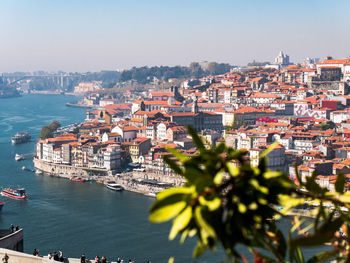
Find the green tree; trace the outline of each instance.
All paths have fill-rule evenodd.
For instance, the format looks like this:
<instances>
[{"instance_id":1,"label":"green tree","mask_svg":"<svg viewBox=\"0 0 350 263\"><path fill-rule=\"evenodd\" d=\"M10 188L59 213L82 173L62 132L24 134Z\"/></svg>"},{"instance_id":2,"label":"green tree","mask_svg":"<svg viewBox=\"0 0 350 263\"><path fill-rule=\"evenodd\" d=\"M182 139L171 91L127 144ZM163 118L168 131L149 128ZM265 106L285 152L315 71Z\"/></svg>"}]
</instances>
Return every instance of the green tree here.
<instances>
[{"instance_id":1,"label":"green tree","mask_svg":"<svg viewBox=\"0 0 350 263\"><path fill-rule=\"evenodd\" d=\"M61 124L57 121L53 121L53 122L49 124L48 128L53 131L57 130L60 126L61 128Z\"/></svg>"},{"instance_id":2,"label":"green tree","mask_svg":"<svg viewBox=\"0 0 350 263\"><path fill-rule=\"evenodd\" d=\"M44 126L41 131L39 136L41 140L42 139L52 138L54 133L61 125L58 121L53 121L53 122L48 125L49 126Z\"/></svg>"},{"instance_id":3,"label":"green tree","mask_svg":"<svg viewBox=\"0 0 350 263\"><path fill-rule=\"evenodd\" d=\"M41 130L40 135L39 134L40 139L44 139L51 138L53 135L52 131L50 130L48 126L44 126Z\"/></svg>"},{"instance_id":4,"label":"green tree","mask_svg":"<svg viewBox=\"0 0 350 263\"><path fill-rule=\"evenodd\" d=\"M237 249L237 245L242 245L247 247L256 254L256 262L289 262L308 263L328 261L332 259L339 261L350 262L350 248L346 238L342 237L339 233L341 226L346 234L350 223L350 217L346 209L350 209L350 192L345 192L345 179L344 175L338 175L335 185L336 192L330 192L316 183L317 174L313 173L304 183L297 172L296 176L299 184L295 184L288 176L281 172L268 170L266 164L266 157L273 148L274 144L260 156L260 163L258 167L252 167L245 151L234 150L222 143L217 146L207 148L193 129L189 128L189 132L198 150L198 154L190 157L186 156L174 149L168 148L169 152L177 159L165 157L165 162L177 173L186 179L186 183L181 187L172 188L159 193L155 202L150 209L150 221L157 223L173 220L169 236L170 241L180 234L182 243L187 237L196 236L198 241L194 251L194 257L198 257L208 249L214 250L218 246L222 246L227 255L231 257L234 262L246 261ZM314 217L309 223L298 216L294 217L294 224L289 230L287 234L282 233L275 220L282 217L286 217L288 213L304 204L312 204L308 213ZM317 247L329 242L333 245L308 259L304 259L303 248L308 247Z\"/></svg>"},{"instance_id":5,"label":"green tree","mask_svg":"<svg viewBox=\"0 0 350 263\"><path fill-rule=\"evenodd\" d=\"M321 123L320 126L320 128L322 131L330 129L334 129L335 127L335 123L331 121L330 121L326 123Z\"/></svg>"}]
</instances>

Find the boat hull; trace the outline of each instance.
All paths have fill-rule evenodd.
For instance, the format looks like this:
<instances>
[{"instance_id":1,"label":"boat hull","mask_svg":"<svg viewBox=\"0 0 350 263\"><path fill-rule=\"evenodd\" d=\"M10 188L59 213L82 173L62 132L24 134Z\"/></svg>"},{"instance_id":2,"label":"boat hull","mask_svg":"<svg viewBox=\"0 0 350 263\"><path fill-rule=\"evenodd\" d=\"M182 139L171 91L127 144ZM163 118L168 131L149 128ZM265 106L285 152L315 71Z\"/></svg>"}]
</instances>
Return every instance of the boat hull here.
<instances>
[{"instance_id":1,"label":"boat hull","mask_svg":"<svg viewBox=\"0 0 350 263\"><path fill-rule=\"evenodd\" d=\"M123 187L119 185L120 186L107 185L106 187L111 190L116 191L122 191L125 189Z\"/></svg>"},{"instance_id":2,"label":"boat hull","mask_svg":"<svg viewBox=\"0 0 350 263\"><path fill-rule=\"evenodd\" d=\"M8 197L14 199L23 200L27 198L27 195L17 196L19 195L12 194L8 192L4 191L1 191L1 195L5 197Z\"/></svg>"},{"instance_id":3,"label":"boat hull","mask_svg":"<svg viewBox=\"0 0 350 263\"><path fill-rule=\"evenodd\" d=\"M72 178L71 181L78 182L86 182L89 180L82 178Z\"/></svg>"}]
</instances>

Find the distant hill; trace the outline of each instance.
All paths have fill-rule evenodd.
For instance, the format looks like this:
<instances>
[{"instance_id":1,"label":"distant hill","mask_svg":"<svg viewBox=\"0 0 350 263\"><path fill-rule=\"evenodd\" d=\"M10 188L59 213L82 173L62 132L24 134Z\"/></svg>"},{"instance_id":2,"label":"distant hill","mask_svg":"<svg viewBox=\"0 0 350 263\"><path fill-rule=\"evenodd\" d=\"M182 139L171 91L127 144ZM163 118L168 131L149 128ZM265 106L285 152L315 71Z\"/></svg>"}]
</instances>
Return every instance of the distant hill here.
<instances>
[{"instance_id":1,"label":"distant hill","mask_svg":"<svg viewBox=\"0 0 350 263\"><path fill-rule=\"evenodd\" d=\"M156 78L159 80L164 80L166 81L171 78L190 78L192 77L197 78L212 74L215 75L224 73L229 72L232 67L231 65L225 63L207 62L203 63L193 62L188 67L182 66L176 66L172 67L168 66L156 66L150 67L146 66L142 67L134 67L128 70L123 70L120 76L120 81L122 82L131 80L135 80L142 84L150 83Z\"/></svg>"}]
</instances>

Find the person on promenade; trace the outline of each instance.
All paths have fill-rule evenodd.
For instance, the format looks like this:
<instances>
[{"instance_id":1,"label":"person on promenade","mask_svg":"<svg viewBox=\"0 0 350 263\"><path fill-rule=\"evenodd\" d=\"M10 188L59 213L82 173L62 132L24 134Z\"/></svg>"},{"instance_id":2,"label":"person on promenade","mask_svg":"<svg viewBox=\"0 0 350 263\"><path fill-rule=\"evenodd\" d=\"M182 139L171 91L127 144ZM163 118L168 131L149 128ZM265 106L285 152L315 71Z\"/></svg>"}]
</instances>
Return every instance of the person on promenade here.
<instances>
[{"instance_id":1,"label":"person on promenade","mask_svg":"<svg viewBox=\"0 0 350 263\"><path fill-rule=\"evenodd\" d=\"M121 263L121 260L119 256L116 262L118 263Z\"/></svg>"},{"instance_id":2,"label":"person on promenade","mask_svg":"<svg viewBox=\"0 0 350 263\"><path fill-rule=\"evenodd\" d=\"M52 258L53 257L51 252L49 252L48 255L48 259L51 260Z\"/></svg>"},{"instance_id":3,"label":"person on promenade","mask_svg":"<svg viewBox=\"0 0 350 263\"><path fill-rule=\"evenodd\" d=\"M99 256L97 255L95 258L95 263L101 263Z\"/></svg>"},{"instance_id":4,"label":"person on promenade","mask_svg":"<svg viewBox=\"0 0 350 263\"><path fill-rule=\"evenodd\" d=\"M59 261L59 257L57 252L55 250L53 258L54 261Z\"/></svg>"},{"instance_id":5,"label":"person on promenade","mask_svg":"<svg viewBox=\"0 0 350 263\"><path fill-rule=\"evenodd\" d=\"M101 263L107 263L107 260L105 256L102 256L101 261Z\"/></svg>"},{"instance_id":6,"label":"person on promenade","mask_svg":"<svg viewBox=\"0 0 350 263\"><path fill-rule=\"evenodd\" d=\"M17 225L16 224L15 231L17 232L19 230L19 226Z\"/></svg>"},{"instance_id":7,"label":"person on promenade","mask_svg":"<svg viewBox=\"0 0 350 263\"><path fill-rule=\"evenodd\" d=\"M3 259L2 257L2 262L4 263L8 263L9 257L7 254L8 253L5 253Z\"/></svg>"},{"instance_id":8,"label":"person on promenade","mask_svg":"<svg viewBox=\"0 0 350 263\"><path fill-rule=\"evenodd\" d=\"M59 260L60 262L64 262L64 258L63 253L62 251L59 251Z\"/></svg>"},{"instance_id":9,"label":"person on promenade","mask_svg":"<svg viewBox=\"0 0 350 263\"><path fill-rule=\"evenodd\" d=\"M86 257L84 253L83 253L80 258L80 262L82 263L86 263Z\"/></svg>"},{"instance_id":10,"label":"person on promenade","mask_svg":"<svg viewBox=\"0 0 350 263\"><path fill-rule=\"evenodd\" d=\"M13 224L11 224L10 229L11 233L14 233L14 228Z\"/></svg>"},{"instance_id":11,"label":"person on promenade","mask_svg":"<svg viewBox=\"0 0 350 263\"><path fill-rule=\"evenodd\" d=\"M35 256L39 256L39 250L38 250L35 248L33 252L34 257Z\"/></svg>"}]
</instances>

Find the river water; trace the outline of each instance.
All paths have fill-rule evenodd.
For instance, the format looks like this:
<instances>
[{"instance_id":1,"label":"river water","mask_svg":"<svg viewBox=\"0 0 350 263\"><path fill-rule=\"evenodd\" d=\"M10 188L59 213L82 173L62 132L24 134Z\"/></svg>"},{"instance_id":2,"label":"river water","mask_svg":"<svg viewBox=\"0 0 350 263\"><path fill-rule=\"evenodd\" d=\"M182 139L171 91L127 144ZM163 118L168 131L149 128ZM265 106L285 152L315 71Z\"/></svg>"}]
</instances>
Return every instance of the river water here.
<instances>
[{"instance_id":1,"label":"river water","mask_svg":"<svg viewBox=\"0 0 350 263\"><path fill-rule=\"evenodd\" d=\"M0 187L24 187L29 195L28 200L22 201L0 197L0 201L4 201L5 205L0 215L0 228L8 228L11 224L18 225L24 229L24 251L30 253L35 248L39 249L41 255L60 250L68 257L80 257L82 252L86 253L88 258L93 258L97 255L105 255L108 259L116 261L117 257L122 257L125 261L132 259L139 263L150 260L154 263L166 262L170 256L175 256L175 262L192 262L192 251L196 242L192 239L180 246L178 241L169 242L167 238L170 225L166 224L155 225L148 222L148 209L155 199L143 195L124 191L120 193L111 191L96 183L81 183L68 181L64 179L36 175L31 172L21 170L22 165L33 168L32 159L17 162L13 159L16 153L25 154L35 152L35 141L38 136L42 127L56 120L65 125L82 121L85 117L85 109L66 107L65 102L74 100L74 97L59 95L39 95L35 94L16 98L0 99ZM28 144L12 146L10 140L12 135L20 131L27 131L36 139ZM222 257L218 254L207 253L196 262L219 262Z\"/></svg>"}]
</instances>

